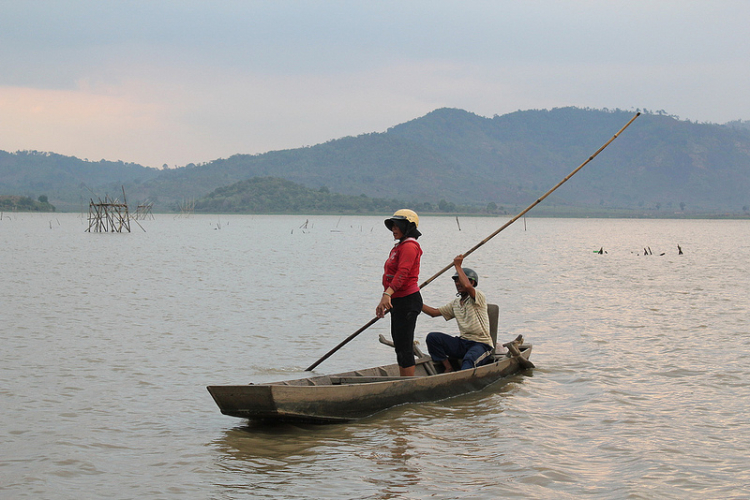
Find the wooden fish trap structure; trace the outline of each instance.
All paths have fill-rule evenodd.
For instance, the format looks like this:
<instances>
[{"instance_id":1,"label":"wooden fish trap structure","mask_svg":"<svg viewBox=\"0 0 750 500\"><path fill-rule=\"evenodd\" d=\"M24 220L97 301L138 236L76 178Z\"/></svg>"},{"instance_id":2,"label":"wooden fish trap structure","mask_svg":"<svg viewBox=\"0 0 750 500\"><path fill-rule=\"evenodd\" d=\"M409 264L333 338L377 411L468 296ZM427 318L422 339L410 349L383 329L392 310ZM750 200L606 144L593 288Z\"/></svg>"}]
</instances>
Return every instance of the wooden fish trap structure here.
<instances>
[{"instance_id":1,"label":"wooden fish trap structure","mask_svg":"<svg viewBox=\"0 0 750 500\"><path fill-rule=\"evenodd\" d=\"M95 203L92 198L90 201L88 221L89 221L87 232L105 232L113 232L122 233L124 228L127 232L131 232L130 221L130 216L127 204L125 201L125 194L123 188L123 203L116 199L110 199L107 195L103 201L99 198L99 203Z\"/></svg>"},{"instance_id":2,"label":"wooden fish trap structure","mask_svg":"<svg viewBox=\"0 0 750 500\"><path fill-rule=\"evenodd\" d=\"M155 220L154 216L152 212L153 202L148 202L150 203L139 204L136 209L136 212L134 216L134 220Z\"/></svg>"},{"instance_id":3,"label":"wooden fish trap structure","mask_svg":"<svg viewBox=\"0 0 750 500\"><path fill-rule=\"evenodd\" d=\"M180 210L180 213L178 217L189 217L194 214L195 208L195 203L196 203L194 199L187 200L183 200L182 202L178 202L178 206Z\"/></svg>"}]
</instances>

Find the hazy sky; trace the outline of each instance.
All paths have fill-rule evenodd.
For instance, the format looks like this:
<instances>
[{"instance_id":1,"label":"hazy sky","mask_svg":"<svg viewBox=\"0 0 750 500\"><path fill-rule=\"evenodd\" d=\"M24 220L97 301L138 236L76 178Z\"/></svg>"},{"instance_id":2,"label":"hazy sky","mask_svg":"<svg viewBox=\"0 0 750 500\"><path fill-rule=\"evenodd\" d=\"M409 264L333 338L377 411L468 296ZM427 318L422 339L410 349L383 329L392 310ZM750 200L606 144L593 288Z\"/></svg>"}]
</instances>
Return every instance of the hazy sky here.
<instances>
[{"instance_id":1,"label":"hazy sky","mask_svg":"<svg viewBox=\"0 0 750 500\"><path fill-rule=\"evenodd\" d=\"M406 1L189 1L84 1L0 0L0 149L49 151L94 160L119 160L153 166L199 163L239 153L256 153L315 144L343 136L382 131L441 107L456 107L489 117L526 109L547 109L566 106L661 110L692 121L722 123L750 116L750 0L548 1Z\"/></svg>"}]
</instances>

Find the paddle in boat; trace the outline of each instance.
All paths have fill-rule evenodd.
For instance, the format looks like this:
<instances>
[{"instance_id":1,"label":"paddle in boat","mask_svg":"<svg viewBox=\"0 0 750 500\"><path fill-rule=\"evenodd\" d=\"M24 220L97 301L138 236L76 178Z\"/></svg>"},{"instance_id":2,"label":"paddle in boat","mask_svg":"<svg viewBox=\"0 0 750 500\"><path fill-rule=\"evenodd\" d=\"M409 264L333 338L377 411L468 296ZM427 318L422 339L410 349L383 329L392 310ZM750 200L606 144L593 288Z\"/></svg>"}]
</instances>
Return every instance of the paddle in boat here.
<instances>
[{"instance_id":1,"label":"paddle in boat","mask_svg":"<svg viewBox=\"0 0 750 500\"><path fill-rule=\"evenodd\" d=\"M493 354L493 362L471 369L444 373L442 363L435 363L415 345L416 363L415 376L400 377L397 364L387 365L330 375L323 375L279 382L243 385L209 386L208 390L223 414L241 418L271 422L312 423L322 424L343 422L363 418L397 405L441 400L480 390L511 375L534 366L529 359L533 347L524 343L520 335L515 341L504 344L508 352L503 354ZM492 338L496 342L498 306L490 303L488 309ZM392 342L380 335L380 342L392 346Z\"/></svg>"}]
</instances>

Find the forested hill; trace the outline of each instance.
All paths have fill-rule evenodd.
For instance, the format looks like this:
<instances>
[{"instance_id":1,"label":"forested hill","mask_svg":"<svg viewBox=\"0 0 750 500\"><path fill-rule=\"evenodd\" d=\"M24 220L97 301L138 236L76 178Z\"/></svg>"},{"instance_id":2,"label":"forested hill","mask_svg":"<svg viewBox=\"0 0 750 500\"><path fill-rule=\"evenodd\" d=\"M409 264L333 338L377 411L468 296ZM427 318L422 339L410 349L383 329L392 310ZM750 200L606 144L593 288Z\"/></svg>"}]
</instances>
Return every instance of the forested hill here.
<instances>
[{"instance_id":1,"label":"forested hill","mask_svg":"<svg viewBox=\"0 0 750 500\"><path fill-rule=\"evenodd\" d=\"M107 164L108 178L94 180L92 176L79 176L89 189L113 191L117 183L124 183L130 201L156 200L155 209L173 208L180 200L202 198L216 189L253 177L278 177L312 189L342 194L437 205L442 200L461 205L525 206L536 199L596 151L633 116L635 112L565 108L549 110L528 110L487 118L457 109L438 109L422 117L390 128L385 132L338 139L310 147L251 155L237 155L203 164L161 171L120 163ZM550 207L628 208L666 213L683 212L747 212L750 201L750 132L746 122L739 121L724 125L694 123L663 114L645 113L589 165L545 202ZM74 170L68 165L64 175L47 164L43 173L37 166L25 168L26 184L16 175L13 186L8 185L7 158L21 164L19 155L0 154L0 194L49 195L49 201L65 211L63 200L89 199L90 193L79 186L72 196L61 187L53 192L49 186L62 186ZM82 169L99 165L80 161ZM41 162L39 154L25 157ZM46 192L41 192L39 184L45 182Z\"/></svg>"},{"instance_id":2,"label":"forested hill","mask_svg":"<svg viewBox=\"0 0 750 500\"><path fill-rule=\"evenodd\" d=\"M122 185L129 186L135 185L155 177L159 174L159 170L121 161L114 162L104 160L92 162L58 154L33 151L23 151L15 153L0 151L0 195L18 195L35 199L39 196L46 196L51 204L63 211L77 210L82 206L88 207L89 199L108 195L121 198Z\"/></svg>"}]
</instances>

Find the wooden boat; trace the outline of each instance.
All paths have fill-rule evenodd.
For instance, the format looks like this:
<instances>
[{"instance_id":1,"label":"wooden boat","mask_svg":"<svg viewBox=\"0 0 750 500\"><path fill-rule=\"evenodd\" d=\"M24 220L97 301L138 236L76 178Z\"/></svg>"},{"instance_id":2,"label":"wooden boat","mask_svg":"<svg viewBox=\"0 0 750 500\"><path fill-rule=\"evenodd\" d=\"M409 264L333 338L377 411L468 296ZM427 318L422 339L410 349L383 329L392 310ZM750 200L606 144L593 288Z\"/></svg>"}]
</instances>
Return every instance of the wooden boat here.
<instances>
[{"instance_id":1,"label":"wooden boat","mask_svg":"<svg viewBox=\"0 0 750 500\"><path fill-rule=\"evenodd\" d=\"M534 366L529 360L532 349L532 345L524 345L520 335L515 341L504 344L508 350L508 354L493 354L493 362L471 369L442 373L442 364L435 364L415 346L416 362L415 377L400 377L397 364L381 366L337 374L316 376L279 382L246 385L208 386L208 390L223 414L241 418L256 420L301 423L338 423L366 417L396 405L440 400L480 390L509 375ZM497 305L490 305L491 332L496 339L497 321ZM381 343L391 344L381 336Z\"/></svg>"}]
</instances>

